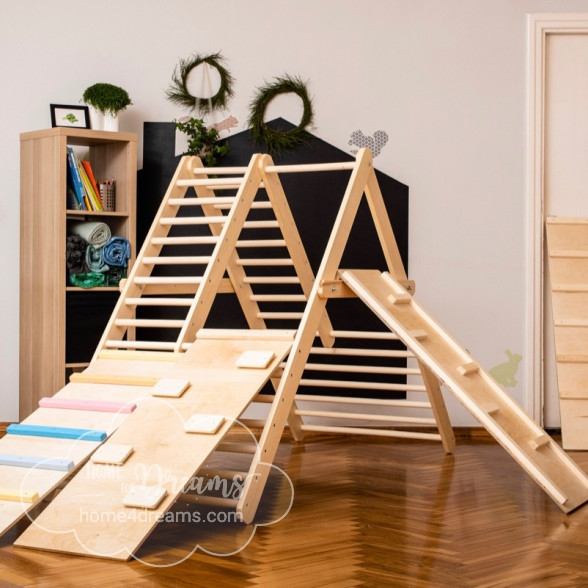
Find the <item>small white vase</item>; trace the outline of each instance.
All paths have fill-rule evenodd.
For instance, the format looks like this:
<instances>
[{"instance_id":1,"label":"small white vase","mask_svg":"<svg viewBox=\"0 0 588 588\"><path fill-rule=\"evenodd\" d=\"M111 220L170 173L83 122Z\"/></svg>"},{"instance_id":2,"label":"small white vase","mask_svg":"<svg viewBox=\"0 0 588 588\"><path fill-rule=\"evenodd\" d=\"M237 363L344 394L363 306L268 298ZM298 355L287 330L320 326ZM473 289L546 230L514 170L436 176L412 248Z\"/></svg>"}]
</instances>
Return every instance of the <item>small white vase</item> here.
<instances>
[{"instance_id":1,"label":"small white vase","mask_svg":"<svg viewBox=\"0 0 588 588\"><path fill-rule=\"evenodd\" d=\"M104 123L103 130L117 132L119 129L119 120L118 115L109 112L103 115L103 119Z\"/></svg>"},{"instance_id":2,"label":"small white vase","mask_svg":"<svg viewBox=\"0 0 588 588\"><path fill-rule=\"evenodd\" d=\"M91 129L96 130L104 130L104 117L103 113L94 107L93 106L89 106L90 119L90 123Z\"/></svg>"}]
</instances>

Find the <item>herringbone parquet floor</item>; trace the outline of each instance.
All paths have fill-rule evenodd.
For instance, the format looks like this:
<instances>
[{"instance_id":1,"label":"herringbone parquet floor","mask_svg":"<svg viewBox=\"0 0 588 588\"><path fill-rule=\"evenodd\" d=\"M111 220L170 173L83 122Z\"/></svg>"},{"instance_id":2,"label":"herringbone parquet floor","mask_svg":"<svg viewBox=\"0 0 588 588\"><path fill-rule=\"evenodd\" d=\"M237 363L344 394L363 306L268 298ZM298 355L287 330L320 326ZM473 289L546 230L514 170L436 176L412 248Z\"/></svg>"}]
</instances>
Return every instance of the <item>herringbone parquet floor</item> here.
<instances>
[{"instance_id":1,"label":"herringbone parquet floor","mask_svg":"<svg viewBox=\"0 0 588 588\"><path fill-rule=\"evenodd\" d=\"M277 469L272 475L256 529L237 523L162 522L142 547L138 561L123 563L13 548L18 528L0 540L0 586L75 587L232 587L236 586L281 587L449 587L453 588L514 587L588 587L588 505L569 515L562 513L500 446L483 437L460 438L454 455L446 456L438 444L415 441L404 442L358 437L312 435L299 445L284 439L276 463L286 471L293 485L294 499L290 511L291 485ZM571 455L588 471L588 453L576 452ZM205 510L179 505L175 511L205 514Z\"/></svg>"}]
</instances>

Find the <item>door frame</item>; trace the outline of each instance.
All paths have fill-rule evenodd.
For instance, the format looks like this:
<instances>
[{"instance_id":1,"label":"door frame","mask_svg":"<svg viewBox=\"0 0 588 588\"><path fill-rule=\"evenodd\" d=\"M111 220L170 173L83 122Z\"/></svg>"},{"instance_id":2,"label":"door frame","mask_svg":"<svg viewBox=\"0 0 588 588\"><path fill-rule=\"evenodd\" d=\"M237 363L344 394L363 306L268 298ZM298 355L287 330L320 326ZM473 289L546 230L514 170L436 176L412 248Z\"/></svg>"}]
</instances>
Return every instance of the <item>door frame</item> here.
<instances>
[{"instance_id":1,"label":"door frame","mask_svg":"<svg viewBox=\"0 0 588 588\"><path fill-rule=\"evenodd\" d=\"M544 303L543 296L544 274L544 154L545 108L545 50L548 35L563 34L588 34L588 13L539 13L527 15L527 80L526 195L526 247L525 338L526 374L527 389L525 408L536 422L544 424L544 401L545 397L543 336L544 330Z\"/></svg>"}]
</instances>

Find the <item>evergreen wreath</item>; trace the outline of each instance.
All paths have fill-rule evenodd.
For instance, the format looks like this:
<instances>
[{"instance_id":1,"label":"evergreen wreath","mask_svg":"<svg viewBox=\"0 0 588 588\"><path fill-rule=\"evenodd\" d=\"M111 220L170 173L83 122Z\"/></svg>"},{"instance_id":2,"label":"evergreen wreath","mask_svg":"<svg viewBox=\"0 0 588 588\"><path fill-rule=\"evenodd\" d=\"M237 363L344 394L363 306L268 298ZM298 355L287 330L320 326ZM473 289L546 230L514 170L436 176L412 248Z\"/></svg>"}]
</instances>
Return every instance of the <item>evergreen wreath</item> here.
<instances>
[{"instance_id":1,"label":"evergreen wreath","mask_svg":"<svg viewBox=\"0 0 588 588\"><path fill-rule=\"evenodd\" d=\"M260 88L250 105L250 115L247 123L251 131L253 140L257 143L265 143L269 152L278 152L284 149L291 149L303 142L306 136L306 128L312 125L314 117L311 98L309 96L306 85L299 77L285 76L277 78L272 82ZM264 114L270 102L277 96L285 93L293 93L299 96L303 105L303 112L301 120L295 128L288 131L282 131L269 128L264 121Z\"/></svg>"},{"instance_id":2,"label":"evergreen wreath","mask_svg":"<svg viewBox=\"0 0 588 588\"><path fill-rule=\"evenodd\" d=\"M181 59L172 77L173 82L166 92L167 97L171 102L187 107L191 110L196 109L202 113L206 113L213 109L224 109L228 101L234 94L233 85L233 79L228 70L221 64L224 60L220 52L204 56L197 54L186 60ZM187 87L187 78L192 70L204 62L218 71L220 78L220 87L217 93L209 99L192 96Z\"/></svg>"}]
</instances>

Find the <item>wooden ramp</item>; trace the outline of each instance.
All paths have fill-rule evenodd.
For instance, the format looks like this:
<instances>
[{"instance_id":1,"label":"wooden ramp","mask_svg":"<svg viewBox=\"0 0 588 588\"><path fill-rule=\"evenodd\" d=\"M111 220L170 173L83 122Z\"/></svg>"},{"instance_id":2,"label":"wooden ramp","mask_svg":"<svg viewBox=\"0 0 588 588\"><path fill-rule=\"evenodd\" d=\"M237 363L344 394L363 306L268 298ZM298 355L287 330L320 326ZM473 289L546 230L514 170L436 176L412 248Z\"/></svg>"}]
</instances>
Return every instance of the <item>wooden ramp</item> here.
<instances>
[{"instance_id":1,"label":"wooden ramp","mask_svg":"<svg viewBox=\"0 0 588 588\"><path fill-rule=\"evenodd\" d=\"M122 427L113 433L100 449L103 453L130 445L133 452L119 464L88 462L14 544L19 546L125 560L131 557L178 498L185 498L195 475L290 350L294 333L265 331L257 337L249 331L244 333L230 333L221 338L215 332L210 339L202 331L193 344L177 362L169 374L171 378L188 381L190 385L179 398L149 396L142 399ZM224 420L216 432L187 432L184 427L194 415L220 415ZM268 353L272 358L266 367L239 367L245 352ZM156 501L142 507L139 492L143 486L150 488L145 499ZM238 501L228 499L225 505L236 507ZM138 502L136 506L129 506L129 500Z\"/></svg>"},{"instance_id":2,"label":"wooden ramp","mask_svg":"<svg viewBox=\"0 0 588 588\"><path fill-rule=\"evenodd\" d=\"M42 502L50 499L100 445L102 441L83 438L64 438L56 437L64 428L109 435L131 415L130 409L138 404L143 397L150 394L150 384L146 383L145 378L151 378L154 382L163 379L175 362L175 357L166 357L157 362L145 361L125 362L124 370L127 380L126 384L105 384L98 387L94 384L85 382L70 382L51 399L54 403L46 403L19 424L38 428L36 432L54 434L48 436L19 434L20 430L6 435L0 439L0 453L4 458L4 465L0 465L0 535L25 516L33 517ZM118 361L98 360L92 368L97 371L104 370L112 374L122 369ZM68 464L65 469L47 469L55 459Z\"/></svg>"},{"instance_id":3,"label":"wooden ramp","mask_svg":"<svg viewBox=\"0 0 588 588\"><path fill-rule=\"evenodd\" d=\"M390 274L376 270L340 270L341 278L389 328L398 334L419 360L429 368L435 375L564 511L569 512L588 501L588 477L544 431L534 423L510 397L450 335L429 316Z\"/></svg>"},{"instance_id":4,"label":"wooden ramp","mask_svg":"<svg viewBox=\"0 0 588 588\"><path fill-rule=\"evenodd\" d=\"M554 339L556 359L562 439L563 448L571 450L588 450L588 270L588 219L548 217L546 221L546 232L549 262Z\"/></svg>"}]
</instances>

